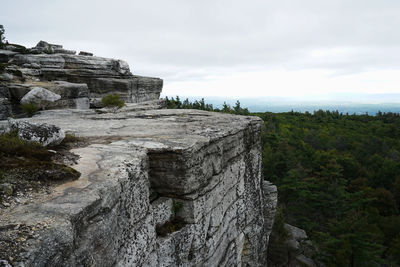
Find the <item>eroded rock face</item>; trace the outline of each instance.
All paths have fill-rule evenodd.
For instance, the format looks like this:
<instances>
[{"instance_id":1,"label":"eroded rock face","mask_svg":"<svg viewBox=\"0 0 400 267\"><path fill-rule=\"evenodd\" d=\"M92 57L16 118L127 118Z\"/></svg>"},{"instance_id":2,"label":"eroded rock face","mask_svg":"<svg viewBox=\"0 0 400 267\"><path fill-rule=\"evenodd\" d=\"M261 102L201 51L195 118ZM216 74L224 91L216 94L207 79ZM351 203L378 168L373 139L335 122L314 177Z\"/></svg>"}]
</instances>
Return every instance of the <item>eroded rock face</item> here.
<instances>
[{"instance_id":1,"label":"eroded rock face","mask_svg":"<svg viewBox=\"0 0 400 267\"><path fill-rule=\"evenodd\" d=\"M105 58L81 55L59 54L19 54L14 56L10 62L20 67L23 74L34 76L40 76L47 80L62 80L74 83L84 83L88 85L91 100L94 101L110 93L119 93L126 102L132 103L158 99L163 86L162 79L137 76L132 75L130 71L129 66L125 61ZM32 64L39 67L32 70Z\"/></svg>"},{"instance_id":2,"label":"eroded rock face","mask_svg":"<svg viewBox=\"0 0 400 267\"><path fill-rule=\"evenodd\" d=\"M88 102L94 107L99 107L101 98L111 93L118 93L126 103L136 103L158 99L164 82L158 78L143 77L132 74L128 64L122 60L98 57L86 52L76 55L75 51L67 50L60 45L55 45L40 41L36 47L27 50L23 53L7 50L0 50L0 86L9 89L11 97L6 99L12 106L11 110L16 111L22 97L31 90L38 86L55 93L62 87L61 99L45 107L50 109L57 108L89 108ZM0 110L0 119L10 116L4 108ZM67 82L68 86L57 86L56 80ZM75 88L83 90L76 94Z\"/></svg>"},{"instance_id":3,"label":"eroded rock face","mask_svg":"<svg viewBox=\"0 0 400 267\"><path fill-rule=\"evenodd\" d=\"M93 144L72 151L82 157L74 168L84 171L79 179L53 189L53 195L33 204L18 207L8 212L0 211L1 226L20 223L33 226L49 221L49 227L38 232L38 238L30 237L22 245L27 252L12 257L28 266L230 266L265 266L267 242L276 206L276 187L261 180L260 132L262 121L257 118L190 110L160 110L130 111L126 112L99 114L89 111L60 110L46 111L31 119L38 124L50 120L59 127L78 136L89 137ZM165 235L160 235L157 229L167 224L173 230ZM180 221L180 226L173 223L178 217Z\"/></svg>"}]
</instances>

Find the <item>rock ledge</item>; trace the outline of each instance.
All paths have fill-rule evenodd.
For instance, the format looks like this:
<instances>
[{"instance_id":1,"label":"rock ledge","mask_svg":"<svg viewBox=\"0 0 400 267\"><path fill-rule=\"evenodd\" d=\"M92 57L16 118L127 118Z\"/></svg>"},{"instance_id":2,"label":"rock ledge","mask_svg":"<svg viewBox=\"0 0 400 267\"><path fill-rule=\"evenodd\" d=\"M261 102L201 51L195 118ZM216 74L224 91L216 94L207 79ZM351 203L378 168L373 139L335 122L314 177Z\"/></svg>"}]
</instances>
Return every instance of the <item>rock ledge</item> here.
<instances>
[{"instance_id":1,"label":"rock ledge","mask_svg":"<svg viewBox=\"0 0 400 267\"><path fill-rule=\"evenodd\" d=\"M50 122L69 133L88 138L92 142L89 146L71 150L81 158L75 168L83 175L77 180L54 187L51 193L35 203L0 210L0 231L4 234L11 230L6 225L22 225L36 230L35 234L19 241L24 252L18 255L10 255L14 260L11 264L32 266L265 266L267 243L276 207L276 187L261 179L261 167L260 132L262 121L255 117L238 116L194 110L134 110L128 108L123 112L98 114L91 110L59 110L45 111L31 119L32 123ZM156 227L165 223L178 215L183 221L183 227L165 236L157 236Z\"/></svg>"}]
</instances>

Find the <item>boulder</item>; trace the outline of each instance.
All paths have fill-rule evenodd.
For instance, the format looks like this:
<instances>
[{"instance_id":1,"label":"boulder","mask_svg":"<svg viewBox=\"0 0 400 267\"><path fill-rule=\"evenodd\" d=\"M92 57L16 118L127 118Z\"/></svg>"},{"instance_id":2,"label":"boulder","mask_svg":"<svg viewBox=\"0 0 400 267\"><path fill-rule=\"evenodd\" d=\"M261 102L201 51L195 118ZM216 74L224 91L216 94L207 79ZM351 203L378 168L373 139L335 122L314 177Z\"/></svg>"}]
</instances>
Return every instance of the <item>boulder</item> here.
<instances>
[{"instance_id":1,"label":"boulder","mask_svg":"<svg viewBox=\"0 0 400 267\"><path fill-rule=\"evenodd\" d=\"M13 131L17 131L19 138L26 141L31 142L37 142L44 146L54 146L60 144L65 137L65 132L60 128L54 125L44 123L40 124L31 123L24 121L17 121L10 118L9 122L9 130Z\"/></svg>"},{"instance_id":2,"label":"boulder","mask_svg":"<svg viewBox=\"0 0 400 267\"><path fill-rule=\"evenodd\" d=\"M54 102L60 99L61 97L60 95L52 92L48 90L41 87L33 87L21 100L21 104L28 103L33 103L39 105L40 107L44 107L45 106L49 103Z\"/></svg>"},{"instance_id":3,"label":"boulder","mask_svg":"<svg viewBox=\"0 0 400 267\"><path fill-rule=\"evenodd\" d=\"M45 53L50 54L55 53L55 50L58 49L63 49L62 45L51 44L47 42L43 41L39 41L39 42L34 49L35 49L41 53Z\"/></svg>"}]
</instances>

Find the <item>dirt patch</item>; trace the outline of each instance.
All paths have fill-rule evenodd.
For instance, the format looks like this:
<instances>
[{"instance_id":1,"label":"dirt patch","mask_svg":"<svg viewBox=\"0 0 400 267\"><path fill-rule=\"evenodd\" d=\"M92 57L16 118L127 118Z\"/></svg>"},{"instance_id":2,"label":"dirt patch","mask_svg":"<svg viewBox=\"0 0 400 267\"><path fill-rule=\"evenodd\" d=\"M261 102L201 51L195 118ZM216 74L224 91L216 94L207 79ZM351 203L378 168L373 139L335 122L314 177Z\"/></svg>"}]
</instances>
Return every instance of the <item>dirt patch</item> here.
<instances>
[{"instance_id":1,"label":"dirt patch","mask_svg":"<svg viewBox=\"0 0 400 267\"><path fill-rule=\"evenodd\" d=\"M50 191L50 187L70 181L78 179L81 173L70 167L75 164L80 157L70 152L71 148L85 146L88 142L84 139L68 135L60 145L51 149L51 150L34 143L28 143L19 139L15 133L9 133L0 135L0 209L9 207L14 203L18 204L20 201L33 193Z\"/></svg>"}]
</instances>

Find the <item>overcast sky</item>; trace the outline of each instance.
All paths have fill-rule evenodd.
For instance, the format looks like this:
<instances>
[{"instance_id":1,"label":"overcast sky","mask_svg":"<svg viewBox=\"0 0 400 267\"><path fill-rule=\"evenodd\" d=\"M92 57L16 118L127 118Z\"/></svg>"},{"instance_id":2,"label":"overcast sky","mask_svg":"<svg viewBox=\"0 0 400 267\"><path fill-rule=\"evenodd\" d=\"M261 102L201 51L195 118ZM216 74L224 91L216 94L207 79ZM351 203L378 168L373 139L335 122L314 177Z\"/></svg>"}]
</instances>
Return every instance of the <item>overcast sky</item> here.
<instances>
[{"instance_id":1,"label":"overcast sky","mask_svg":"<svg viewBox=\"0 0 400 267\"><path fill-rule=\"evenodd\" d=\"M400 0L245 0L139 0L55 1L12 0L1 3L0 24L4 24L7 40L31 47L41 40L64 45L66 49L90 51L99 56L118 58L126 60L135 74L164 78L164 94L168 95L249 97L260 96L302 96L338 93L400 93Z\"/></svg>"}]
</instances>

